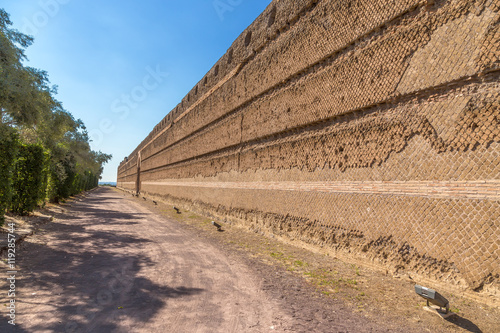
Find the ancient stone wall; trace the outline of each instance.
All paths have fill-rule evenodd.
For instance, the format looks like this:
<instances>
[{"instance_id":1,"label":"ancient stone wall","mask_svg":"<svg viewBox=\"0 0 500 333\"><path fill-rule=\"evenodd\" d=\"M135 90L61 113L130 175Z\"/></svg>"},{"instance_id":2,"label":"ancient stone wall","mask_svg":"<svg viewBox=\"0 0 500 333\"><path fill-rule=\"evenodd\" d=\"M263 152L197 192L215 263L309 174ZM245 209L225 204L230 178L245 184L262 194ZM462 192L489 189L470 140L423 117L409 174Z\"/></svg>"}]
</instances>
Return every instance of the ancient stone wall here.
<instances>
[{"instance_id":1,"label":"ancient stone wall","mask_svg":"<svg viewBox=\"0 0 500 333\"><path fill-rule=\"evenodd\" d=\"M241 35L227 52L189 93L153 130L118 169L118 187L172 203L288 241L347 256L421 277L500 297L500 121L499 42L500 0L275 0Z\"/></svg>"}]
</instances>

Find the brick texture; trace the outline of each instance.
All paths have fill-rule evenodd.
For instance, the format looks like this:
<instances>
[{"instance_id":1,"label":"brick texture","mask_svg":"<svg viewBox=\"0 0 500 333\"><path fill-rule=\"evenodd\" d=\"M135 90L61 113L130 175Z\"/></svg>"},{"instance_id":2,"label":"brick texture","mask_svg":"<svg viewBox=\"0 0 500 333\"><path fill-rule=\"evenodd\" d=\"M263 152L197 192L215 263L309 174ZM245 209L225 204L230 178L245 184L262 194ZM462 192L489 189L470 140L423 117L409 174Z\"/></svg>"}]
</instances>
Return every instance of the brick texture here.
<instances>
[{"instance_id":1,"label":"brick texture","mask_svg":"<svg viewBox=\"0 0 500 333\"><path fill-rule=\"evenodd\" d=\"M373 264L452 284L467 290L490 294L500 302L500 63L500 0L300 0L275 0L241 35L207 74L120 165L118 171L118 187L181 206L291 242L357 258Z\"/></svg>"}]
</instances>

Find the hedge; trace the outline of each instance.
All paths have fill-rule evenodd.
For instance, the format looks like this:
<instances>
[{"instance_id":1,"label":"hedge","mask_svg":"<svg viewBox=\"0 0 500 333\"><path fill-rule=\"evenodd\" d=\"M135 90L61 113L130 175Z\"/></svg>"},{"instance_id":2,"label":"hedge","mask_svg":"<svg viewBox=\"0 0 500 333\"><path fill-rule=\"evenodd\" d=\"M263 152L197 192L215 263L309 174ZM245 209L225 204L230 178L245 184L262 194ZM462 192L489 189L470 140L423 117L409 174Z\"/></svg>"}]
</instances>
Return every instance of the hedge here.
<instances>
[{"instance_id":1,"label":"hedge","mask_svg":"<svg viewBox=\"0 0 500 333\"><path fill-rule=\"evenodd\" d=\"M56 162L50 160L49 154L41 144L22 144L16 130L0 124L0 227L3 223L5 213L7 209L17 214L24 215L28 214L34 210L40 205L44 205L47 199L54 202L67 198L98 186L99 177L90 171L77 172L77 164L74 156L68 154L65 158Z\"/></svg>"},{"instance_id":2,"label":"hedge","mask_svg":"<svg viewBox=\"0 0 500 333\"><path fill-rule=\"evenodd\" d=\"M73 185L77 174L75 168L76 164L73 156L68 156L68 157L55 163L51 166L50 175L50 185L49 198L51 202L58 202L63 199L70 197L73 193Z\"/></svg>"},{"instance_id":3,"label":"hedge","mask_svg":"<svg viewBox=\"0 0 500 333\"><path fill-rule=\"evenodd\" d=\"M38 144L21 144L19 150L18 156L14 166L14 170L12 188L13 192L12 201L10 207L11 211L21 215L25 215L37 208L39 202L45 199L44 191L45 185L45 169L46 155L42 146Z\"/></svg>"},{"instance_id":4,"label":"hedge","mask_svg":"<svg viewBox=\"0 0 500 333\"><path fill-rule=\"evenodd\" d=\"M86 171L82 174L78 173L75 177L72 186L72 195L73 195L86 191L90 190L98 186L98 182L99 178L91 172L90 171Z\"/></svg>"},{"instance_id":5,"label":"hedge","mask_svg":"<svg viewBox=\"0 0 500 333\"><path fill-rule=\"evenodd\" d=\"M11 189L14 164L18 149L19 141L17 133L13 128L6 126L0 124L0 225L3 225L5 210L10 204L12 193Z\"/></svg>"}]
</instances>

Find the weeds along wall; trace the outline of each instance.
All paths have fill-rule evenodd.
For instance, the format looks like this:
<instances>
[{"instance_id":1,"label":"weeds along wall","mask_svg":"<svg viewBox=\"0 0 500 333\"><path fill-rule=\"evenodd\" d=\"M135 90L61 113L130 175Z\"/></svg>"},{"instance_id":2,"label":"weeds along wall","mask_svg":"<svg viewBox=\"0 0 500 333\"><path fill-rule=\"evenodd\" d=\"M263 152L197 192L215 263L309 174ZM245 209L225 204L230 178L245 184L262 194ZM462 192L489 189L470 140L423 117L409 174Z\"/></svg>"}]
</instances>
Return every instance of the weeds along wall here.
<instances>
[{"instance_id":1,"label":"weeds along wall","mask_svg":"<svg viewBox=\"0 0 500 333\"><path fill-rule=\"evenodd\" d=\"M172 203L288 241L340 255L344 255L425 279L444 282L469 291L479 291L497 299L500 295L500 165L499 0L280 0L275 0L241 35L207 74L120 165L118 171L118 187Z\"/></svg>"}]
</instances>

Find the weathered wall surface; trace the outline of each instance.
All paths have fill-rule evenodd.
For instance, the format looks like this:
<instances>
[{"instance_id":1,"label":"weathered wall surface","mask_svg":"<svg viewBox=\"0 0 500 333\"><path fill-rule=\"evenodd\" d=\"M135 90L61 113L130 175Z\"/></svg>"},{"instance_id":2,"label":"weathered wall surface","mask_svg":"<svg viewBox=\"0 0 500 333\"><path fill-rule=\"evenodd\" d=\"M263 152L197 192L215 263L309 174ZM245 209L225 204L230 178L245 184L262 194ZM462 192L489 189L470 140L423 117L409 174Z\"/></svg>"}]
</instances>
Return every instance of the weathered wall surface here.
<instances>
[{"instance_id":1,"label":"weathered wall surface","mask_svg":"<svg viewBox=\"0 0 500 333\"><path fill-rule=\"evenodd\" d=\"M399 270L499 297L500 253L500 165L499 0L275 0L239 38L213 68L165 118L119 167L118 186L211 215L276 237Z\"/></svg>"}]
</instances>

